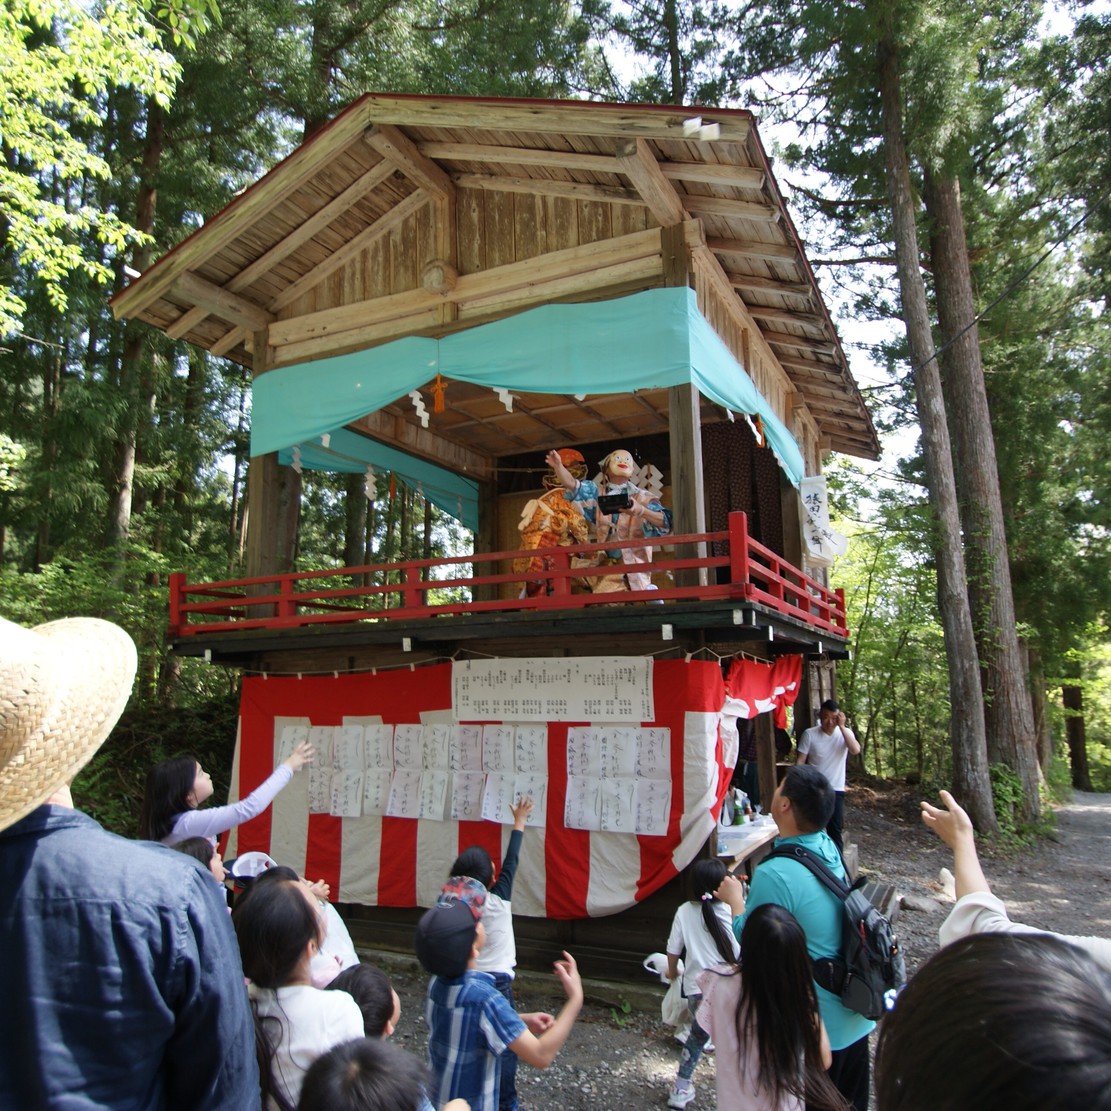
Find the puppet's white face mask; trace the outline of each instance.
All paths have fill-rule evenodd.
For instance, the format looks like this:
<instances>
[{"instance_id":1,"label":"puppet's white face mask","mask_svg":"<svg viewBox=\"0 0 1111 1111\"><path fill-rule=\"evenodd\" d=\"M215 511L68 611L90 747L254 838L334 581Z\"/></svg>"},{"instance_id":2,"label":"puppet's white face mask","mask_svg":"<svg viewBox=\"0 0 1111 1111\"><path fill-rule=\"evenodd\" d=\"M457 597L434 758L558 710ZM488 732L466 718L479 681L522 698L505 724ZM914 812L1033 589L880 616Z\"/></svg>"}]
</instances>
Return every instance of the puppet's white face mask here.
<instances>
[{"instance_id":1,"label":"puppet's white face mask","mask_svg":"<svg viewBox=\"0 0 1111 1111\"><path fill-rule=\"evenodd\" d=\"M631 481L636 469L635 463L631 454L627 450L619 449L610 453L602 463L603 468L609 480L615 483L623 483Z\"/></svg>"}]
</instances>

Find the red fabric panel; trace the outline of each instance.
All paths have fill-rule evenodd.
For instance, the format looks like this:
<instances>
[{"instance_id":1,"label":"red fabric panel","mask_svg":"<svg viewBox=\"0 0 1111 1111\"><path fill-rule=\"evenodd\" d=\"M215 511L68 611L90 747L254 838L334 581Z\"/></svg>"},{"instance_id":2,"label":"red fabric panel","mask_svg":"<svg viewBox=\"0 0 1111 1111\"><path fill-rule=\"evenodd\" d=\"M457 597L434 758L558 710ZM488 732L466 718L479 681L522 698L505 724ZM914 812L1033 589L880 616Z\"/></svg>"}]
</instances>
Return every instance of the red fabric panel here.
<instances>
[{"instance_id":1,"label":"red fabric panel","mask_svg":"<svg viewBox=\"0 0 1111 1111\"><path fill-rule=\"evenodd\" d=\"M411 907L417 905L416 890L417 821L409 818L382 817L382 836L378 890L378 903L384 906Z\"/></svg>"},{"instance_id":2,"label":"red fabric panel","mask_svg":"<svg viewBox=\"0 0 1111 1111\"><path fill-rule=\"evenodd\" d=\"M640 724L671 728L672 799L667 837L639 836L641 867L636 896L639 902L668 882L678 874L673 862L674 849L680 838L680 822L684 807L684 778L685 716L688 711L715 714L719 712L724 700L724 685L719 666L715 662L656 661L653 665L653 689L655 721ZM715 757L718 768L719 797L716 804L719 808L729 779L724 773L720 735L715 735Z\"/></svg>"},{"instance_id":3,"label":"red fabric panel","mask_svg":"<svg viewBox=\"0 0 1111 1111\"><path fill-rule=\"evenodd\" d=\"M274 735L273 718L277 712L270 700L271 694L287 685L287 680L271 680L260 677L248 677L243 680L241 694L238 798L244 798L270 775L274 766ZM271 831L271 813L269 806L261 815L239 827L237 838L237 853L241 854L251 851L269 852Z\"/></svg>"},{"instance_id":4,"label":"red fabric panel","mask_svg":"<svg viewBox=\"0 0 1111 1111\"><path fill-rule=\"evenodd\" d=\"M549 819L545 833L545 881L546 905L549 916L556 918L586 918L590 863L590 831L567 829L563 826L567 784L566 747L569 728L576 723L553 722L548 725L548 741L549 777L547 803Z\"/></svg>"}]
</instances>

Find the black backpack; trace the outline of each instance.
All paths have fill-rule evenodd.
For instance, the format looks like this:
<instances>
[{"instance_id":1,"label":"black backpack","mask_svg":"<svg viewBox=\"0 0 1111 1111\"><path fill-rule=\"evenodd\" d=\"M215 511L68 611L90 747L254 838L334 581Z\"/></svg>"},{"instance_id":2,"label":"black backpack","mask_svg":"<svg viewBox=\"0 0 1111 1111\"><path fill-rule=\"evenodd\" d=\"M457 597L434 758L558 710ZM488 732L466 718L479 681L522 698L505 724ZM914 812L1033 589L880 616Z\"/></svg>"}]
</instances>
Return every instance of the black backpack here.
<instances>
[{"instance_id":1,"label":"black backpack","mask_svg":"<svg viewBox=\"0 0 1111 1111\"><path fill-rule=\"evenodd\" d=\"M904 958L890 922L867 898L860 889L863 879L850 886L829 869L817 854L798 844L776 846L768 856L794 859L809 869L841 902L843 911L841 948L838 957L814 959L812 963L815 983L839 997L846 1008L874 1020L883 1016L906 981Z\"/></svg>"}]
</instances>

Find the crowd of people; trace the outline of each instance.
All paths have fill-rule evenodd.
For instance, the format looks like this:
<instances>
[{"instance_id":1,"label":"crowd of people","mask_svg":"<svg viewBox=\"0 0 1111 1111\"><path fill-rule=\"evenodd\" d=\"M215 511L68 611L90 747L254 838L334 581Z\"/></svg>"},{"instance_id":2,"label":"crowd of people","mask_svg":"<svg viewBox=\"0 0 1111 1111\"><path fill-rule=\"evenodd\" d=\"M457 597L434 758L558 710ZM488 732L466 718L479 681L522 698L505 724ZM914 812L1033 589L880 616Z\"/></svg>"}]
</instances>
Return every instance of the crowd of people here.
<instances>
[{"instance_id":1,"label":"crowd of people","mask_svg":"<svg viewBox=\"0 0 1111 1111\"><path fill-rule=\"evenodd\" d=\"M413 949L428 974L426 1063L388 1042L401 1016L399 999L383 971L360 962L323 887L259 854L225 869L213 838L263 810L314 753L302 745L242 802L206 808L212 781L192 757L168 761L152 770L141 817L146 842L117 838L74 808L68 785L107 737L127 701L137 665L134 644L115 624L75 618L27 629L0 618L0 983L0 1108L263 1109L270 1111L516 1111L516 1062L546 1069L564 1047L584 1001L576 960L565 951L553 969L566 1000L559 1013L517 1012L512 991L517 960L510 901L530 800L520 799L501 866L477 845L460 854L416 929ZM814 981L814 963L838 953L841 905L799 860L777 855L756 869L748 890L716 860L698 861L691 870L692 898L678 909L667 946L668 977L680 978L692 1021L667 1106L680 1109L695 1099L693 1073L710 1038L715 1044L719 1111L845 1111L935 1109L1111 1107L1111 943L1101 938L1057 936L1012 922L982 873L969 817L946 791L940 807L922 803L922 821L953 849L957 902L941 931L942 949L922 967L881 1022L872 1082L868 1039L876 1025ZM853 739L837 710L809 746L811 758L790 768L771 801L780 844L802 846L844 877L841 852L829 832L838 793L814 758L830 737L851 749ZM229 913L224 882L232 877L241 888Z\"/></svg>"}]
</instances>

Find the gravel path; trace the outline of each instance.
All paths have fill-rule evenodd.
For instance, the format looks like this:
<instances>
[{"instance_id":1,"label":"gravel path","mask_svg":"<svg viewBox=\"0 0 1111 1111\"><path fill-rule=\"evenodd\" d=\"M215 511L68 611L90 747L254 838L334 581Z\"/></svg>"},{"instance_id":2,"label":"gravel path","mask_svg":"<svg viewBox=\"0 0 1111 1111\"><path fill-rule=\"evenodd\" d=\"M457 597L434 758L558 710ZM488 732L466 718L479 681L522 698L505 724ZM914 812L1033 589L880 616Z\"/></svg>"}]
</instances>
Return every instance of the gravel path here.
<instances>
[{"instance_id":1,"label":"gravel path","mask_svg":"<svg viewBox=\"0 0 1111 1111\"><path fill-rule=\"evenodd\" d=\"M520 1106L527 1111L624 1111L631 1108L664 1108L678 1060L679 1046L658 1020L658 999L663 995L646 974L644 985L589 983L587 1004L558 1060L546 1073L523 1066L519 1073ZM993 888L1006 902L1014 919L1059 932L1111 936L1111 795L1079 795L1057 811L1057 834L1026 853L988 856L983 865ZM903 900L895 925L913 973L937 947L937 930L951 903L938 879L941 868L952 866L949 850L919 823L918 797L909 787L850 787L846 817L846 837L859 845L861 870L894 884ZM425 978L412 962L391 962L389 971L404 1006L397 1041L423 1057L425 1046L422 1015ZM518 979L517 1000L519 1010L558 1010L561 997L549 993L555 979L525 974ZM713 1056L706 1055L695 1074L697 1097L689 1106L694 1111L715 1108ZM623 1000L632 1007L627 1015L620 1010Z\"/></svg>"}]
</instances>

